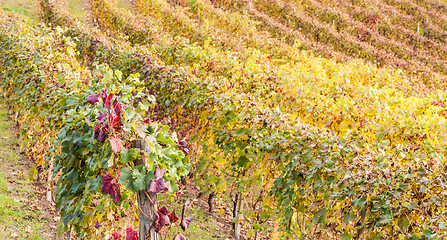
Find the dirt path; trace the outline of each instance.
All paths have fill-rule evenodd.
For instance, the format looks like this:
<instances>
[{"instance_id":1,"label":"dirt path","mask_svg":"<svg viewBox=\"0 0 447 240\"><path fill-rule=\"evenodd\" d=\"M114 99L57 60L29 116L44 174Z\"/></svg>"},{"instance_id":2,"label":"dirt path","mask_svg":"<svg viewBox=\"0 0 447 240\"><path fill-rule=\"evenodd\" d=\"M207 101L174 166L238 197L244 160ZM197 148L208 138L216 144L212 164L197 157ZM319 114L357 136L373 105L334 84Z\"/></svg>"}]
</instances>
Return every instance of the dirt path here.
<instances>
[{"instance_id":1,"label":"dirt path","mask_svg":"<svg viewBox=\"0 0 447 240\"><path fill-rule=\"evenodd\" d=\"M17 130L9 117L8 111L4 102L0 99L0 239L66 239L68 236L58 237L56 231L56 226L59 219L54 204L46 201L45 192L42 185L34 183L33 176L35 171L33 167L34 164L23 155L19 153L19 143L16 136Z\"/></svg>"}]
</instances>

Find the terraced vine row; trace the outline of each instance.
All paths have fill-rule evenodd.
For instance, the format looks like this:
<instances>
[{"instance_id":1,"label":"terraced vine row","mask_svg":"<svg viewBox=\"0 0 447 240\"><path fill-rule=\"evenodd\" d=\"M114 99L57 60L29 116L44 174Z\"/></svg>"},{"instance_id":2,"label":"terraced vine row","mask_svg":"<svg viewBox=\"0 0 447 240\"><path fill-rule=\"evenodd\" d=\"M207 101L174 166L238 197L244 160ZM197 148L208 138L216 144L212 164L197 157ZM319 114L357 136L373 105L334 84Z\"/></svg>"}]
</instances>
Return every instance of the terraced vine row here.
<instances>
[{"instance_id":1,"label":"terraced vine row","mask_svg":"<svg viewBox=\"0 0 447 240\"><path fill-rule=\"evenodd\" d=\"M42 1L46 20L56 24L63 24L69 28L57 30L71 39L79 54L74 54L80 62L92 67L95 62L100 61L122 71L124 77L135 71L140 73L140 86L157 96L158 107L152 109L151 117L165 122L193 143L196 183L207 190L217 192L223 197L233 198L237 195L249 203L250 208L243 209L240 221L248 228L253 228L248 235L260 230L266 235L272 234L271 225L265 221L279 219L289 234L318 238L363 237L426 237L445 236L445 181L444 171L446 134L445 102L447 97L441 90L433 91L401 72L376 68L358 61L341 63L312 56L284 43L279 48L291 49L286 63L271 58L269 52L276 47L262 43L279 41L263 32L251 27L252 21L242 14L234 15L201 1L187 2L193 5L184 10L171 8L167 2L159 1L159 5L138 1L140 11L145 11L143 6L162 7L146 17L134 16L104 0L92 0L92 14L104 32L128 36L131 43L144 46L132 46L94 31L90 32L75 23L61 23L58 19L72 19L67 12L52 5L50 1ZM218 29L216 12L228 16L241 16L241 23L231 23ZM94 227L94 221L76 222L64 222L74 225L79 233ZM218 34L212 35L215 28L219 34L230 36L236 28L236 37L241 43L223 41L219 43ZM196 28L201 24L209 26L202 35ZM208 34L216 42L208 41Z\"/></svg>"},{"instance_id":2,"label":"terraced vine row","mask_svg":"<svg viewBox=\"0 0 447 240\"><path fill-rule=\"evenodd\" d=\"M262 28L267 29L275 36L282 38L289 36L287 29L301 29L313 41L329 44L334 49L351 57L362 58L380 64L406 69L416 75L423 75L428 83L435 81L435 86L442 85L445 78L445 64L443 56L445 52L445 46L439 42L430 39L404 27L399 23L408 22L403 15L390 25L389 19L395 19L392 10L385 6L380 9L376 7L383 3L379 1L372 5L369 1L362 5L358 2L358 6L348 1L341 1L320 3L316 1L304 1L297 4L292 1L276 1L274 5L267 1L241 1L214 1L218 6L235 11L245 10L253 14L253 18L260 20ZM388 13L388 10L392 13L383 16L382 12ZM420 29L426 26L421 25ZM300 36L296 34L295 38ZM442 74L433 74L435 72Z\"/></svg>"}]
</instances>

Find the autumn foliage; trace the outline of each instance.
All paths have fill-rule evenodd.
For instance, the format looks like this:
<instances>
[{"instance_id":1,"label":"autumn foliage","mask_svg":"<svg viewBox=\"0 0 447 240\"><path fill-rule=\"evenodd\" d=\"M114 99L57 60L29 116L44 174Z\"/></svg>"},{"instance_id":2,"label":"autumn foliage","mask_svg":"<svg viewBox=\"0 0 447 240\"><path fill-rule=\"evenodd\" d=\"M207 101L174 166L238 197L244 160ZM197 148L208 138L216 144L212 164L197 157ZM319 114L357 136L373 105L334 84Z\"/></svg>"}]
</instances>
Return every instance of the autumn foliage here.
<instances>
[{"instance_id":1,"label":"autumn foliage","mask_svg":"<svg viewBox=\"0 0 447 240\"><path fill-rule=\"evenodd\" d=\"M142 190L157 194L171 194L174 199L181 195L174 183L190 168L186 155L192 158L194 183L206 194L217 194L222 202L238 204L242 198L244 207L234 208L233 224L241 224L245 235L251 238L262 236L271 239L289 236L320 239L435 239L447 236L445 171L447 134L445 80L445 41L446 4L433 1L301 1L234 0L228 1L195 1L134 0L134 13L116 7L115 1L92 0L90 12L99 31L82 25L64 9L42 0L43 17L53 28L33 27L25 20L1 12L1 62L2 86L21 113L19 120L28 153L45 167L54 159L56 202L63 216L61 229L72 225L77 234L113 238L123 235L134 237L131 223L137 207L131 193ZM176 221L185 231L193 219L185 215L186 201L180 220L173 209L163 207L156 209L155 227L160 232ZM131 147L130 140L145 137L153 146L154 151L146 155ZM150 167L133 166L134 158L146 159ZM186 239L179 232L175 240Z\"/></svg>"}]
</instances>

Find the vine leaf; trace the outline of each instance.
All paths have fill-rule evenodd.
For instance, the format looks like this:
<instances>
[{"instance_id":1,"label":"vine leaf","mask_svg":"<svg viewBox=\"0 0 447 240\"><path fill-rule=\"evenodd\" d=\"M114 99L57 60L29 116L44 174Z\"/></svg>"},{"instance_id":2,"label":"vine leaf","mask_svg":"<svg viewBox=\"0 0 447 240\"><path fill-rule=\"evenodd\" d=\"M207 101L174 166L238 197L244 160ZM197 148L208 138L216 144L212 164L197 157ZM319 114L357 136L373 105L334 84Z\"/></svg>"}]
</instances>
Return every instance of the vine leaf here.
<instances>
[{"instance_id":1,"label":"vine leaf","mask_svg":"<svg viewBox=\"0 0 447 240\"><path fill-rule=\"evenodd\" d=\"M139 153L137 149L133 148L130 149L126 152L123 154L121 154L120 162L125 164L126 163L127 163L133 160L135 156Z\"/></svg>"},{"instance_id":2,"label":"vine leaf","mask_svg":"<svg viewBox=\"0 0 447 240\"><path fill-rule=\"evenodd\" d=\"M165 169L160 170L160 169L157 165L154 172L154 176L156 181L163 177L165 172Z\"/></svg>"},{"instance_id":3,"label":"vine leaf","mask_svg":"<svg viewBox=\"0 0 447 240\"><path fill-rule=\"evenodd\" d=\"M157 233L160 232L163 226L171 225L170 219L168 215L168 211L166 207L163 207L159 209L154 216L154 224L152 225Z\"/></svg>"},{"instance_id":4,"label":"vine leaf","mask_svg":"<svg viewBox=\"0 0 447 240\"><path fill-rule=\"evenodd\" d=\"M117 138L113 138L109 139L110 142L112 147L112 151L115 153L117 153L121 152L122 148L124 147L123 145L123 141L121 139Z\"/></svg>"},{"instance_id":5,"label":"vine leaf","mask_svg":"<svg viewBox=\"0 0 447 240\"><path fill-rule=\"evenodd\" d=\"M189 204L189 200L187 200L184 204L182 208L182 221L184 217L184 216L186 212L186 209Z\"/></svg>"},{"instance_id":6,"label":"vine leaf","mask_svg":"<svg viewBox=\"0 0 447 240\"><path fill-rule=\"evenodd\" d=\"M189 200L187 200L183 206L182 211L182 219L180 224L180 228L181 227L183 231L187 231L186 230L189 226L193 219L192 217L187 217L185 218L184 216L186 212L186 209L189 204Z\"/></svg>"},{"instance_id":7,"label":"vine leaf","mask_svg":"<svg viewBox=\"0 0 447 240\"><path fill-rule=\"evenodd\" d=\"M169 214L169 218L171 223L175 223L179 219L175 213L175 210L174 210Z\"/></svg>"},{"instance_id":8,"label":"vine leaf","mask_svg":"<svg viewBox=\"0 0 447 240\"><path fill-rule=\"evenodd\" d=\"M106 137L107 137L107 133L101 129L98 129L98 131L96 131L96 127L95 126L94 138L99 142L104 142Z\"/></svg>"},{"instance_id":9,"label":"vine leaf","mask_svg":"<svg viewBox=\"0 0 447 240\"><path fill-rule=\"evenodd\" d=\"M127 181L132 179L132 170L128 167L124 168L122 168L121 171L118 181L119 184L123 184Z\"/></svg>"},{"instance_id":10,"label":"vine leaf","mask_svg":"<svg viewBox=\"0 0 447 240\"><path fill-rule=\"evenodd\" d=\"M121 199L120 186L117 179L111 176L110 173L106 173L108 174L102 175L102 186L101 190L104 194L108 194L114 199L115 203L117 203L118 204Z\"/></svg>"},{"instance_id":11,"label":"vine leaf","mask_svg":"<svg viewBox=\"0 0 447 240\"><path fill-rule=\"evenodd\" d=\"M159 216L159 221L161 225L166 226L171 224L170 217L169 219L168 213L169 213L166 207L161 207L163 208L160 208L157 212Z\"/></svg>"},{"instance_id":12,"label":"vine leaf","mask_svg":"<svg viewBox=\"0 0 447 240\"><path fill-rule=\"evenodd\" d=\"M111 99L113 98L113 94L109 94L108 96L105 89L102 95L103 104L104 108L110 109L111 105Z\"/></svg>"},{"instance_id":13,"label":"vine leaf","mask_svg":"<svg viewBox=\"0 0 447 240\"><path fill-rule=\"evenodd\" d=\"M119 102L118 101L116 98L113 104L114 106L115 113L117 116L121 116L122 108L122 104Z\"/></svg>"},{"instance_id":14,"label":"vine leaf","mask_svg":"<svg viewBox=\"0 0 447 240\"><path fill-rule=\"evenodd\" d=\"M180 224L180 228L181 227L183 231L187 231L186 230L189 226L193 219L192 217L187 217L183 219L182 220Z\"/></svg>"},{"instance_id":15,"label":"vine leaf","mask_svg":"<svg viewBox=\"0 0 447 240\"><path fill-rule=\"evenodd\" d=\"M160 170L160 169L157 165L154 171L154 175L155 179L151 180L147 191L152 193L157 194L160 192L165 191L169 189L169 182L165 183L163 178L165 171L165 169Z\"/></svg>"},{"instance_id":16,"label":"vine leaf","mask_svg":"<svg viewBox=\"0 0 447 240\"><path fill-rule=\"evenodd\" d=\"M177 234L179 235L177 235L172 239L175 240L186 240L186 237L184 236L180 233Z\"/></svg>"},{"instance_id":17,"label":"vine leaf","mask_svg":"<svg viewBox=\"0 0 447 240\"><path fill-rule=\"evenodd\" d=\"M93 105L99 101L100 94L92 94L86 98L86 101Z\"/></svg>"},{"instance_id":18,"label":"vine leaf","mask_svg":"<svg viewBox=\"0 0 447 240\"><path fill-rule=\"evenodd\" d=\"M122 236L120 232L113 232L112 234L113 240L117 240L121 239Z\"/></svg>"},{"instance_id":19,"label":"vine leaf","mask_svg":"<svg viewBox=\"0 0 447 240\"><path fill-rule=\"evenodd\" d=\"M161 178L156 181L155 180L151 180L149 184L149 189L147 191L152 193L157 194L160 192L165 191L169 189L168 184L165 183L163 178Z\"/></svg>"},{"instance_id":20,"label":"vine leaf","mask_svg":"<svg viewBox=\"0 0 447 240\"><path fill-rule=\"evenodd\" d=\"M100 111L98 116L97 119L99 122L99 124L102 124L107 118L106 114L104 114L104 113Z\"/></svg>"},{"instance_id":21,"label":"vine leaf","mask_svg":"<svg viewBox=\"0 0 447 240\"><path fill-rule=\"evenodd\" d=\"M177 202L184 193L180 191L178 191L174 194L176 194L176 200Z\"/></svg>"},{"instance_id":22,"label":"vine leaf","mask_svg":"<svg viewBox=\"0 0 447 240\"><path fill-rule=\"evenodd\" d=\"M126 230L126 240L138 240L138 232L133 230L131 227L128 227Z\"/></svg>"},{"instance_id":23,"label":"vine leaf","mask_svg":"<svg viewBox=\"0 0 447 240\"><path fill-rule=\"evenodd\" d=\"M144 171L140 171L139 169L135 168L133 171L132 175L134 179L133 182L134 187L136 191L144 190L147 185L146 185L145 181L146 173L145 175Z\"/></svg>"}]
</instances>

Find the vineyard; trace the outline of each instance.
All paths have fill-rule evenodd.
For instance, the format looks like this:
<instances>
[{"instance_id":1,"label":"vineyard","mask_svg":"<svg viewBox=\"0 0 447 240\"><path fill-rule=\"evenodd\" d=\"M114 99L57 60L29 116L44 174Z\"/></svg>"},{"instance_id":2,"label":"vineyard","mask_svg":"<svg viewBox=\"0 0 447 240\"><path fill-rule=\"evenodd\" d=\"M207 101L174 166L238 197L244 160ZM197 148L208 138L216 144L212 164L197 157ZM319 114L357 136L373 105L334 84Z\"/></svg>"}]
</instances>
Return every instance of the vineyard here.
<instances>
[{"instance_id":1,"label":"vineyard","mask_svg":"<svg viewBox=\"0 0 447 240\"><path fill-rule=\"evenodd\" d=\"M273 0L91 0L87 1L39 0L27 11L14 7L0 8L0 90L20 128L21 146L27 157L35 161L40 176L48 176L45 183L61 216L57 233L69 232L79 239L264 239L442 239L447 238L447 2L435 0ZM209 205L205 218L221 216L231 234L222 237L211 223L190 215L199 204L189 199L195 192Z\"/></svg>"}]
</instances>

